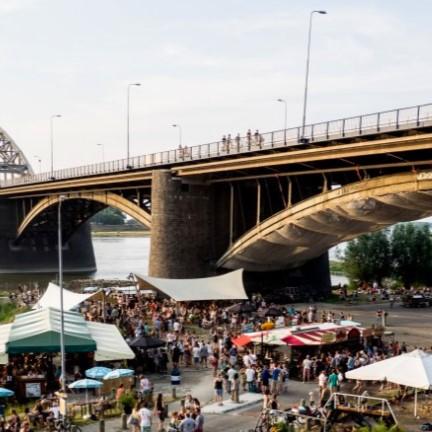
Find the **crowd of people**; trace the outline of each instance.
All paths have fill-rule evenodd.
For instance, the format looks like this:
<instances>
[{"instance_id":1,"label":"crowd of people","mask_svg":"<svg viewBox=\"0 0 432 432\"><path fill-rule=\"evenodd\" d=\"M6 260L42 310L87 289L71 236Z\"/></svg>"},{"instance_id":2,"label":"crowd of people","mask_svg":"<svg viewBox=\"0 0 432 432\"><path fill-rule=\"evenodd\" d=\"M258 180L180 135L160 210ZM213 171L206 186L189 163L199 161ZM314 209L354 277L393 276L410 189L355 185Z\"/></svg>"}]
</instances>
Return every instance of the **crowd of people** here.
<instances>
[{"instance_id":1,"label":"crowd of people","mask_svg":"<svg viewBox=\"0 0 432 432\"><path fill-rule=\"evenodd\" d=\"M264 143L264 138L262 134L257 129L253 134L250 128L246 133L245 137L241 137L240 133L237 133L234 138L230 133L222 136L219 144L218 142L218 152L229 153L232 151L238 152L243 149L250 150L254 148L261 149ZM180 144L177 151L180 159L184 159L192 157L191 151L192 149L186 145L182 145Z\"/></svg>"},{"instance_id":2,"label":"crowd of people","mask_svg":"<svg viewBox=\"0 0 432 432\"><path fill-rule=\"evenodd\" d=\"M128 343L145 336L157 337L164 343L160 347L135 350L138 354L136 362L131 364L139 377L137 390L140 394L139 401L130 417L130 427L136 430L149 427L148 423L157 422L159 430L168 427L170 431L203 431L204 419L198 399L187 396L180 408L169 414L162 395L153 398L153 386L148 378L148 374L154 372L180 377L182 369L212 371L214 399L217 404L224 404L227 397L234 403L239 403L243 392L263 394L263 408L280 409L279 396L288 390L288 377L296 376L305 382L316 381L319 389L319 400L299 403L298 411L310 413L320 409L332 394L345 385L345 373L357 367L372 363L407 350L406 346L397 342L385 346L379 338L364 340L361 346L351 346L300 354L289 358L274 350L257 346L237 347L232 341L242 333L259 331L267 325L271 328L294 326L317 323L338 323L344 320L353 321L351 314L332 310L319 310L313 305L298 309L291 305L284 306L269 304L259 295L252 297L250 301L237 305L221 302L200 302L180 303L167 299L159 300L151 296L119 293L88 300L81 304L80 310L87 320L116 324ZM0 373L6 387L15 376L43 374L51 382L58 382L59 370L48 355L26 356L15 356ZM84 371L88 364L77 361L68 367L75 380L84 377ZM18 294L20 301L36 301L39 293L22 290ZM357 383L352 391L362 391L361 383ZM115 399L119 400L124 389L118 389ZM44 420L51 418L48 411L44 410ZM36 422L33 416L30 425Z\"/></svg>"}]
</instances>

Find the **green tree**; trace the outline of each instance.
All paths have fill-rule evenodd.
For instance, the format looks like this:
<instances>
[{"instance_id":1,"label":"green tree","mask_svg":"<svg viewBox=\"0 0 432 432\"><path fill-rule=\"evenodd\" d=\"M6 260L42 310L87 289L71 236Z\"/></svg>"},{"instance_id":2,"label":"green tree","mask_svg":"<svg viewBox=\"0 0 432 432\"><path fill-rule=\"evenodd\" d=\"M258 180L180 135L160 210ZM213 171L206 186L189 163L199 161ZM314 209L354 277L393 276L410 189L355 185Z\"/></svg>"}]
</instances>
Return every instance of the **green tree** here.
<instances>
[{"instance_id":1,"label":"green tree","mask_svg":"<svg viewBox=\"0 0 432 432\"><path fill-rule=\"evenodd\" d=\"M390 275L391 265L390 245L387 230L364 235L348 243L344 256L343 265L346 273L351 280L358 280L368 282L376 281L381 284L382 279Z\"/></svg>"},{"instance_id":2,"label":"green tree","mask_svg":"<svg viewBox=\"0 0 432 432\"><path fill-rule=\"evenodd\" d=\"M122 225L125 223L126 217L120 210L113 208L109 207L99 212L92 218L92 222L99 224L106 225Z\"/></svg>"},{"instance_id":3,"label":"green tree","mask_svg":"<svg viewBox=\"0 0 432 432\"><path fill-rule=\"evenodd\" d=\"M391 252L392 258L393 276L402 282L406 288L416 283L427 284L430 280L430 276L432 268L432 240L429 228L427 224L421 225L409 223L407 224L399 224L393 229L391 237Z\"/></svg>"}]
</instances>

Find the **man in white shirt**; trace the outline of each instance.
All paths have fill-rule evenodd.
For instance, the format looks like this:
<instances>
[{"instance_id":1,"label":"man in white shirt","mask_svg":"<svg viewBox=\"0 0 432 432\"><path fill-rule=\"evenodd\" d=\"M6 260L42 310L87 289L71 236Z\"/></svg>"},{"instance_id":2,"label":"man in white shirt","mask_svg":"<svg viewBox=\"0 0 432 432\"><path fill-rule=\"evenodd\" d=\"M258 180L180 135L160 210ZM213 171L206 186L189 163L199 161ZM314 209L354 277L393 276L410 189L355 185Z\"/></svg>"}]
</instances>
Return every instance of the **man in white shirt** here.
<instances>
[{"instance_id":1,"label":"man in white shirt","mask_svg":"<svg viewBox=\"0 0 432 432\"><path fill-rule=\"evenodd\" d=\"M251 367L248 367L245 371L247 385L248 387L248 392L255 392L255 382L256 374L255 370Z\"/></svg>"},{"instance_id":2,"label":"man in white shirt","mask_svg":"<svg viewBox=\"0 0 432 432\"><path fill-rule=\"evenodd\" d=\"M139 411L140 422L141 432L151 432L152 420L152 414L150 410L148 408L148 403L144 402L142 407Z\"/></svg>"},{"instance_id":3,"label":"man in white shirt","mask_svg":"<svg viewBox=\"0 0 432 432\"><path fill-rule=\"evenodd\" d=\"M327 387L327 380L328 382L327 376L324 370L319 374L318 378L318 382L320 394L320 397L322 397L323 393Z\"/></svg>"},{"instance_id":4,"label":"man in white shirt","mask_svg":"<svg viewBox=\"0 0 432 432\"><path fill-rule=\"evenodd\" d=\"M147 395L151 393L152 386L150 380L147 378L143 376L142 377L140 381L140 389L143 395Z\"/></svg>"},{"instance_id":5,"label":"man in white shirt","mask_svg":"<svg viewBox=\"0 0 432 432\"><path fill-rule=\"evenodd\" d=\"M247 368L249 368L251 365L251 360L249 354L249 352L247 352L243 357L242 359L243 361L244 366Z\"/></svg>"},{"instance_id":6,"label":"man in white shirt","mask_svg":"<svg viewBox=\"0 0 432 432\"><path fill-rule=\"evenodd\" d=\"M312 360L311 360L309 355L307 355L305 359L304 359L302 363L303 371L303 382L309 381L310 379L311 374Z\"/></svg>"}]
</instances>

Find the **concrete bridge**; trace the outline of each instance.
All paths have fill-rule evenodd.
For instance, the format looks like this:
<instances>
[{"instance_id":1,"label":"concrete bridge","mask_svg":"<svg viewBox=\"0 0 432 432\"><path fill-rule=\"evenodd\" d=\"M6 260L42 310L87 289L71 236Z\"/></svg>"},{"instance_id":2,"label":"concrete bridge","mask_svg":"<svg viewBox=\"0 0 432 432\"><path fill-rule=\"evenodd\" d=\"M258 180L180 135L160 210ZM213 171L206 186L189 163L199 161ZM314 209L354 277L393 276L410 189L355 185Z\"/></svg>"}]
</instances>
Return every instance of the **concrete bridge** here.
<instances>
[{"instance_id":1,"label":"concrete bridge","mask_svg":"<svg viewBox=\"0 0 432 432\"><path fill-rule=\"evenodd\" d=\"M338 243L401 221L415 220L432 214L432 104L400 109L308 125L303 137L301 127L242 137L230 141L218 142L103 163L35 175L22 153L9 137L17 157L7 166L0 150L7 174L0 183L0 204L3 215L0 230L0 271L34 271L35 265L47 270L55 269L56 212L59 199L63 196L65 255L69 271L90 270L95 266L86 221L106 206L118 208L151 229L150 274L162 277L198 277L227 269L244 268L252 274L250 281L271 287L303 284L313 289L326 288L329 284L327 250ZM2 263L2 255L11 257ZM27 263L21 256L31 257Z\"/></svg>"}]
</instances>

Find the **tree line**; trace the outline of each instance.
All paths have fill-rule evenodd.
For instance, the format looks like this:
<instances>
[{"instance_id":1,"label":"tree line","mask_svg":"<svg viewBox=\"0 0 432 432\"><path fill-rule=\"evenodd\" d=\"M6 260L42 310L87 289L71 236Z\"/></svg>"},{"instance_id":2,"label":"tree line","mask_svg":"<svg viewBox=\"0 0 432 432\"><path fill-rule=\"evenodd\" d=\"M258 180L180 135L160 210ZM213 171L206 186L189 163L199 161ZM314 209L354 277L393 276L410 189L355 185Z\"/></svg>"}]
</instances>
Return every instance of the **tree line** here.
<instances>
[{"instance_id":1,"label":"tree line","mask_svg":"<svg viewBox=\"0 0 432 432\"><path fill-rule=\"evenodd\" d=\"M375 281L380 284L384 278L391 278L400 282L407 288L416 284L427 285L432 284L432 240L429 224L403 223L391 228L360 236L356 239L349 242L342 257L342 263L345 274L352 280L371 282Z\"/></svg>"}]
</instances>

